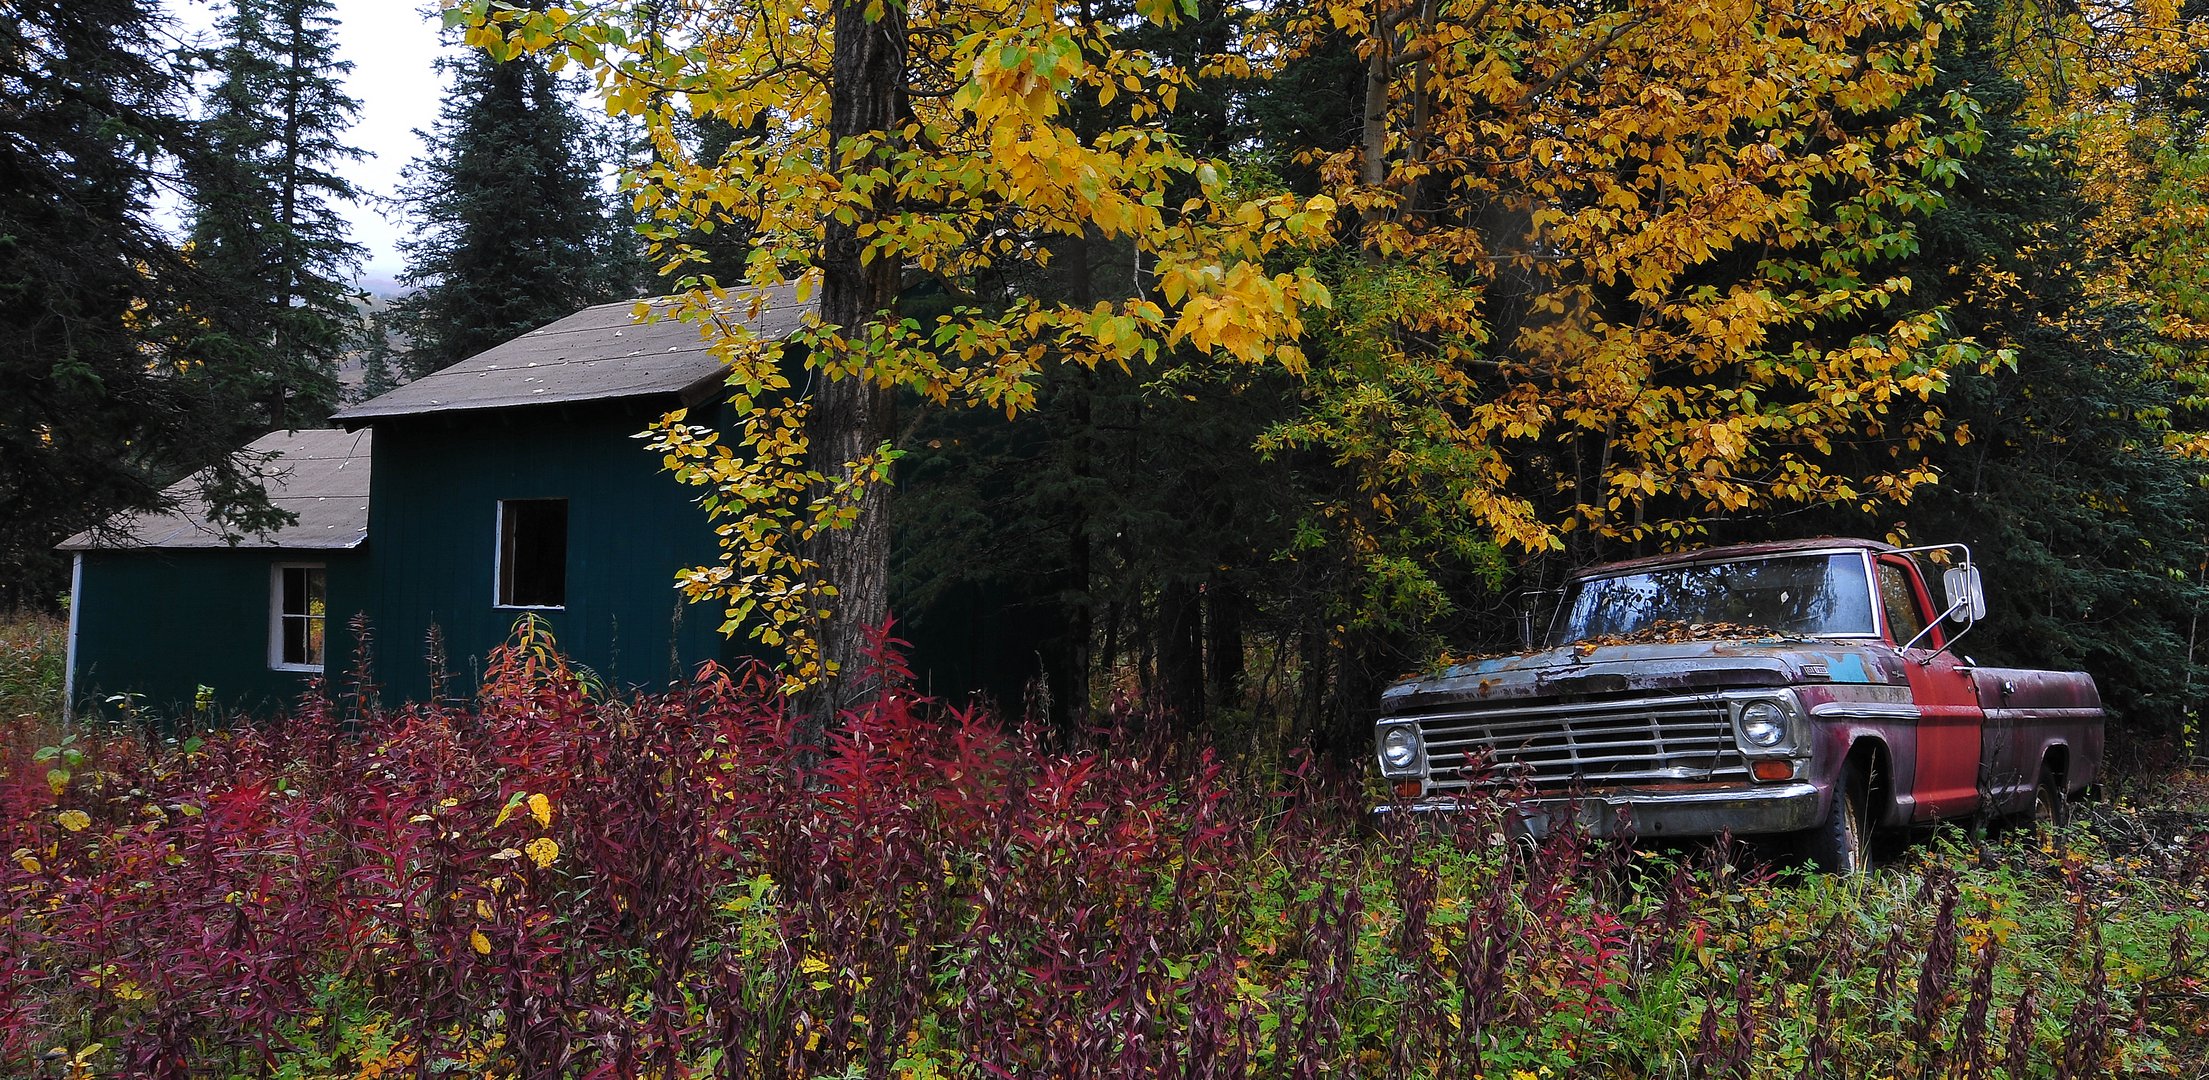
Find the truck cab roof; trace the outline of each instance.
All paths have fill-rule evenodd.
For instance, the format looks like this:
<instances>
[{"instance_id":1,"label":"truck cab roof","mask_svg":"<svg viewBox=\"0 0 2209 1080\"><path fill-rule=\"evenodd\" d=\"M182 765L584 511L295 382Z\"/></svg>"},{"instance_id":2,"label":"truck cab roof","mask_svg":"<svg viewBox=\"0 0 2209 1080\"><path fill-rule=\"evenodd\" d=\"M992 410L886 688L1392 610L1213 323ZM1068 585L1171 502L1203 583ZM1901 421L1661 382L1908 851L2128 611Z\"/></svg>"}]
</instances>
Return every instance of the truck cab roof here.
<instances>
[{"instance_id":1,"label":"truck cab roof","mask_svg":"<svg viewBox=\"0 0 2209 1080\"><path fill-rule=\"evenodd\" d=\"M1578 579L1601 578L1666 566L1732 561L1741 559L1810 552L1868 551L1876 553L1901 550L1893 545L1878 541L1846 537L1822 537L1796 540L1762 542L1701 548L1599 564L1583 569L1573 576Z\"/></svg>"}]
</instances>

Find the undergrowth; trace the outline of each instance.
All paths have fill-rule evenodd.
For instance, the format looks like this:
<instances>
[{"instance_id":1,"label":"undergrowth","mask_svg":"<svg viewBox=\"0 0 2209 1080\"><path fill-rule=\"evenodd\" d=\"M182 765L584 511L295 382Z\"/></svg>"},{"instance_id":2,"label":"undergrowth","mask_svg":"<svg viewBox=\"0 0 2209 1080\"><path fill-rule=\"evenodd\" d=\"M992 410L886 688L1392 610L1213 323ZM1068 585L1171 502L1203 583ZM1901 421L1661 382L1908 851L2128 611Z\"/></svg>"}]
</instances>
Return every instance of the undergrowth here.
<instances>
[{"instance_id":1,"label":"undergrowth","mask_svg":"<svg viewBox=\"0 0 2209 1080\"><path fill-rule=\"evenodd\" d=\"M0 718L7 718L11 730L31 730L60 715L64 682L66 650L66 622L58 617L32 612L0 613Z\"/></svg>"},{"instance_id":2,"label":"undergrowth","mask_svg":"<svg viewBox=\"0 0 2209 1080\"><path fill-rule=\"evenodd\" d=\"M2063 833L1980 848L1942 840L1862 880L1777 873L1702 853L1643 852L1559 836L1533 847L1503 838L1500 807L1475 803L1456 814L1370 818L1356 786L1312 767L1250 777L1203 754L1066 749L912 695L893 649L877 652L887 690L849 714L825 747L797 746L791 714L759 673L707 670L681 693L613 701L594 695L543 647L503 649L477 699L389 711L311 699L286 721L161 747L79 735L60 775L53 754L17 754L0 769L0 1074L13 1076L1476 1077L1979 1077L2194 1076L2209 1054L2209 995L2203 990L2209 834L2196 816L2155 819L2114 806Z\"/></svg>"}]
</instances>

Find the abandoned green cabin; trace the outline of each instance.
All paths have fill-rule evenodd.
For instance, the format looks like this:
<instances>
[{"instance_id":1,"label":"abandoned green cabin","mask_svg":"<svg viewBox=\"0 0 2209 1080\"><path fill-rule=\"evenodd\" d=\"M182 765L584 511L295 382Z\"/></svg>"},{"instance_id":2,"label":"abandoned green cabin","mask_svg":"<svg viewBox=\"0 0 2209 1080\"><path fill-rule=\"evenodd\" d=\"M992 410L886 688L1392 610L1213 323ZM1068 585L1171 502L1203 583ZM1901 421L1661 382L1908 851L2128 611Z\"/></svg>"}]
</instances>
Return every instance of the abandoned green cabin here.
<instances>
[{"instance_id":1,"label":"abandoned green cabin","mask_svg":"<svg viewBox=\"0 0 2209 1080\"><path fill-rule=\"evenodd\" d=\"M355 685L355 617L367 628L372 684L386 703L423 700L431 692L430 631L435 626L450 691L472 692L490 654L526 615L543 620L566 658L615 688L663 686L709 660L732 662L748 644L720 635L721 606L685 604L674 584L678 570L715 561L716 542L695 490L670 477L637 433L679 405L692 423L731 429L724 368L694 325L673 320L635 321L635 301L594 306L383 395L341 410L331 419L342 429L276 433L253 447L280 456L270 495L299 522L231 545L182 486L177 512L137 521L119 519L64 544L78 555L70 640L69 693L75 709L127 695L154 714L178 715L202 698L226 712L272 712L288 706L319 676L333 689ZM924 690L958 700L973 695L1016 709L1027 686L1064 652L1050 590L964 583L924 609L897 607ZM745 310L749 332L773 340L792 332L811 310L785 286ZM930 544L930 537L901 529L899 546Z\"/></svg>"},{"instance_id":2,"label":"abandoned green cabin","mask_svg":"<svg viewBox=\"0 0 2209 1080\"><path fill-rule=\"evenodd\" d=\"M674 320L636 322L634 301L594 306L333 416L347 429L371 428L377 436L369 514L369 621L377 640L378 681L400 701L428 694L427 640L431 626L439 627L447 669L461 686L471 685L489 651L509 637L518 618L532 613L550 626L565 656L614 686L659 685L709 659L731 659L717 608L690 608L673 586L679 569L713 562L717 548L694 489L676 482L637 435L672 408L688 407L694 424L724 425L726 372L695 325ZM796 329L807 310L785 288L773 291L746 329L774 340Z\"/></svg>"},{"instance_id":3,"label":"abandoned green cabin","mask_svg":"<svg viewBox=\"0 0 2209 1080\"><path fill-rule=\"evenodd\" d=\"M290 703L351 646L341 621L331 614L365 606L372 436L369 432L313 430L272 434L254 442L248 451L269 470L267 488L272 504L296 517L294 523L262 535L230 538L209 522L199 476L182 482L168 491L177 508L169 513L121 516L59 545L74 554L66 699L72 706L126 702L171 715L192 708L204 685L227 707L261 710Z\"/></svg>"},{"instance_id":4,"label":"abandoned green cabin","mask_svg":"<svg viewBox=\"0 0 2209 1080\"><path fill-rule=\"evenodd\" d=\"M63 545L80 553L72 610L70 692L78 706L126 692L165 712L188 706L203 685L224 709L280 708L318 674L345 686L356 645L344 631L357 613L371 631L374 682L387 701L421 700L430 692L429 635L438 627L445 667L456 689L471 689L488 655L526 614L544 620L567 658L613 686L656 685L709 659L732 659L717 607L687 606L674 586L677 570L714 561L717 547L694 490L676 482L636 435L673 407L689 407L691 423L724 423L724 370L694 325L672 320L636 322L634 301L587 309L333 416L343 430L274 434L254 446L280 449L295 468L271 490L279 506L300 513L300 524L229 547L191 503L157 521L99 530ZM770 339L794 330L807 308L781 289L746 326ZM353 497L343 529L301 510L339 497L323 483L338 474ZM352 455L326 475L320 456L342 445ZM300 620L310 620L312 649L292 648Z\"/></svg>"}]
</instances>

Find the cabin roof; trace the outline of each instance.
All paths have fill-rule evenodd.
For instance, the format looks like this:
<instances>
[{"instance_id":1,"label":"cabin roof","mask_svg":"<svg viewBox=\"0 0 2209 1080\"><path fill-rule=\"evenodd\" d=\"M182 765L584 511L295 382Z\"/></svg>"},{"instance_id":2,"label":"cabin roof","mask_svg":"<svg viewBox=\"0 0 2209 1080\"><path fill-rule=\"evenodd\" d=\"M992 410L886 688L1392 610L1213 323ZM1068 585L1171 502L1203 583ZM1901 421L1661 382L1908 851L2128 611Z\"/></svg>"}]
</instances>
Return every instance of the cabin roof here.
<instances>
[{"instance_id":1,"label":"cabin roof","mask_svg":"<svg viewBox=\"0 0 2209 1080\"><path fill-rule=\"evenodd\" d=\"M682 392L719 377L724 369L700 325L669 318L640 322L634 317L640 302L664 311L673 301L663 298L599 304L507 341L463 361L334 414L332 420L352 429L379 419L436 413L613 399ZM794 331L817 305L798 301L793 284L767 288L755 316L743 322L757 337L776 340ZM740 290L730 294L731 307L751 312L749 293Z\"/></svg>"},{"instance_id":2,"label":"cabin roof","mask_svg":"<svg viewBox=\"0 0 2209 1080\"><path fill-rule=\"evenodd\" d=\"M234 545L208 519L208 503L202 492L204 472L173 485L164 492L175 507L165 512L117 514L99 527L74 535L57 546L63 551L124 550L143 548L226 548L312 550L351 549L364 542L368 526L371 433L323 429L271 433L249 445L245 453L262 458L269 473L264 487L273 506L296 515L296 522L263 535L241 536Z\"/></svg>"}]
</instances>

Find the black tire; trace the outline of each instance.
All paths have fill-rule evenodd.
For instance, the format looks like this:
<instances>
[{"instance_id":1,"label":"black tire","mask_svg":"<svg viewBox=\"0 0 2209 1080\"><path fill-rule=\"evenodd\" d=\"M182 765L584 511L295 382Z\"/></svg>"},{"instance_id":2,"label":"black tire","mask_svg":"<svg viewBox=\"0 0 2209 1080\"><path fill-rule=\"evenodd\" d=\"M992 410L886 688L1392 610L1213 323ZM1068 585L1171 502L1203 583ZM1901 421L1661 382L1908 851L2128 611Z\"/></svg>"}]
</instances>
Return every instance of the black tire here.
<instances>
[{"instance_id":1,"label":"black tire","mask_svg":"<svg viewBox=\"0 0 2209 1080\"><path fill-rule=\"evenodd\" d=\"M1853 876L1867 872L1872 863L1872 829L1868 814L1868 786L1859 767L1852 762L1841 769L1825 821L1799 834L1802 854L1810 865L1825 872Z\"/></svg>"},{"instance_id":2,"label":"black tire","mask_svg":"<svg viewBox=\"0 0 2209 1080\"><path fill-rule=\"evenodd\" d=\"M2061 779L2043 770L2035 791L2033 804L2027 813L2027 826L2033 836L2044 839L2057 835L2060 829L2069 823L2070 808Z\"/></svg>"}]
</instances>

